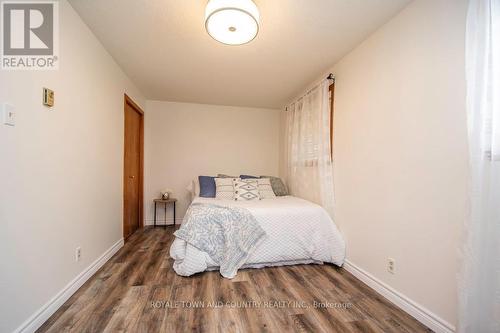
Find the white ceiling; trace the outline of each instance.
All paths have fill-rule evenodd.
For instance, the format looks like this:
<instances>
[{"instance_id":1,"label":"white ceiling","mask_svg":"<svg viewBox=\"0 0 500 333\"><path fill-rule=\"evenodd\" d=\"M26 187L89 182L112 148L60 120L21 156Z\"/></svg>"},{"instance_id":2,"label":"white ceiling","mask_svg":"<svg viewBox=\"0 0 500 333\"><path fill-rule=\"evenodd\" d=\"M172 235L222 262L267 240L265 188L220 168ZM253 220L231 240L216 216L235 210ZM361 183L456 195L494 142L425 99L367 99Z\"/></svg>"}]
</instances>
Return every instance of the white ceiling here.
<instances>
[{"instance_id":1,"label":"white ceiling","mask_svg":"<svg viewBox=\"0 0 500 333\"><path fill-rule=\"evenodd\" d=\"M69 0L74 8L126 73L149 99L226 105L279 108L327 70L343 56L408 4L412 0L255 0L261 15L260 32L256 39L248 44L240 46L226 46L215 41L206 32L204 26L204 10L207 0Z\"/></svg>"}]
</instances>

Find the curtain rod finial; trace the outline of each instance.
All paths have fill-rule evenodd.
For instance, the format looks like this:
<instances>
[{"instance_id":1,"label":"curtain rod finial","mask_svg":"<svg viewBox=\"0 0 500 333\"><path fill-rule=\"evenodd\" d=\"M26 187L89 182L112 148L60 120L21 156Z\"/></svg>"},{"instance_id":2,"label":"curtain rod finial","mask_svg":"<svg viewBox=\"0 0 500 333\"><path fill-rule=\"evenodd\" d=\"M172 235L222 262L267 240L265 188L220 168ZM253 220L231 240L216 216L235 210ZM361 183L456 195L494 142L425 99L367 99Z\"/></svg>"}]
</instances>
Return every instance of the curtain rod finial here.
<instances>
[{"instance_id":1,"label":"curtain rod finial","mask_svg":"<svg viewBox=\"0 0 500 333\"><path fill-rule=\"evenodd\" d=\"M335 78L335 75L334 77L333 73L330 73L327 77L327 79L332 80L336 79Z\"/></svg>"}]
</instances>

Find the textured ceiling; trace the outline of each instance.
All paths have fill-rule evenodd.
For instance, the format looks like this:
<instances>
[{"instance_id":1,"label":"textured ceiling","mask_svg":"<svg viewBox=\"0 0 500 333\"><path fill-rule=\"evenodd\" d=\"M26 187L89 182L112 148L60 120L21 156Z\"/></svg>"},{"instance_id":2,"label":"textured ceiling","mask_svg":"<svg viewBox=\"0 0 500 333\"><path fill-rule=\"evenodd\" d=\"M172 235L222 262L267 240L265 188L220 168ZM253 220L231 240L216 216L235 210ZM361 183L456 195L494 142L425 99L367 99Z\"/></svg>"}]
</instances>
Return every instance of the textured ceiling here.
<instances>
[{"instance_id":1,"label":"textured ceiling","mask_svg":"<svg viewBox=\"0 0 500 333\"><path fill-rule=\"evenodd\" d=\"M255 0L261 15L260 32L256 39L248 44L240 46L226 46L215 41L206 32L204 26L204 10L207 0L68 0L117 62L148 99L227 105L278 108L289 100L404 7L411 0Z\"/></svg>"}]
</instances>

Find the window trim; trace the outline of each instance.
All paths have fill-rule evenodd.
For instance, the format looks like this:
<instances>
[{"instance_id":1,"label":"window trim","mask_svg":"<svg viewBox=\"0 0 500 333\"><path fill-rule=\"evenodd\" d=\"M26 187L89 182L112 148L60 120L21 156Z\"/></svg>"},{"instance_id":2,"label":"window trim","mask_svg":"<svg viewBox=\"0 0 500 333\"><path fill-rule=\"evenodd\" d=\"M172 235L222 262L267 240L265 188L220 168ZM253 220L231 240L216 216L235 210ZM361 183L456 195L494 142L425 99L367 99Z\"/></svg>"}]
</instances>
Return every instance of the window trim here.
<instances>
[{"instance_id":1,"label":"window trim","mask_svg":"<svg viewBox=\"0 0 500 333\"><path fill-rule=\"evenodd\" d=\"M333 147L334 139L333 135L334 127L334 110L335 90L335 78L332 83L329 87L330 97L330 152L331 160L333 160Z\"/></svg>"}]
</instances>

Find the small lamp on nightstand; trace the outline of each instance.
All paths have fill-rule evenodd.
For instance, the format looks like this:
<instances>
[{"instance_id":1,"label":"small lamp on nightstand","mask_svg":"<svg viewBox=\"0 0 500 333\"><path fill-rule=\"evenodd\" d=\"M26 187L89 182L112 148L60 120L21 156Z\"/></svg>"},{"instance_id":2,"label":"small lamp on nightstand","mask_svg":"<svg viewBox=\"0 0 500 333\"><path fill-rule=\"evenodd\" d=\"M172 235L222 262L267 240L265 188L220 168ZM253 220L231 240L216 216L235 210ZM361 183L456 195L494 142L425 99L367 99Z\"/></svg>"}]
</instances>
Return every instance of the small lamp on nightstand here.
<instances>
[{"instance_id":1,"label":"small lamp on nightstand","mask_svg":"<svg viewBox=\"0 0 500 333\"><path fill-rule=\"evenodd\" d=\"M170 189L163 189L165 190L161 191L161 199L166 200L168 200L172 194L174 192Z\"/></svg>"}]
</instances>

